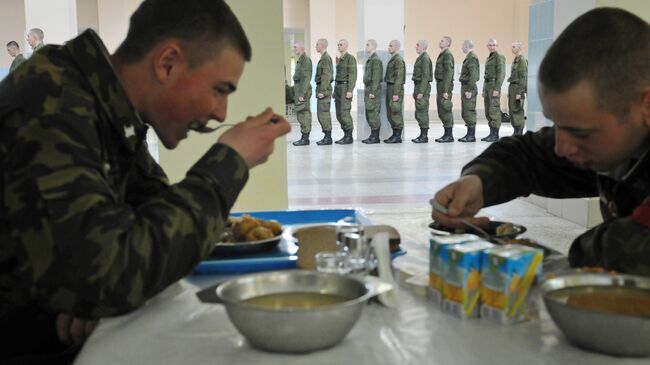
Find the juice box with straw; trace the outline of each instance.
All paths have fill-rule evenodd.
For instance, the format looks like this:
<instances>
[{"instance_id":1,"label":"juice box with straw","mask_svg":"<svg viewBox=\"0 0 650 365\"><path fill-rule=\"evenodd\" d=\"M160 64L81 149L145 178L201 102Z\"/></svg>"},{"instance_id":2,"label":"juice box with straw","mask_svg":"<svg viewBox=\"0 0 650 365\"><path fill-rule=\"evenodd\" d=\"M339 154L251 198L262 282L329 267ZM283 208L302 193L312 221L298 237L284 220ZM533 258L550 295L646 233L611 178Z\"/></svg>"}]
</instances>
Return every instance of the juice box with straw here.
<instances>
[{"instance_id":1,"label":"juice box with straw","mask_svg":"<svg viewBox=\"0 0 650 365\"><path fill-rule=\"evenodd\" d=\"M497 321L503 324L510 324L522 321L533 315L532 311L538 310L535 306L528 301L528 293L535 279L541 278L543 251L538 249L516 244L499 246L486 250L482 260L481 285L481 317Z\"/></svg>"},{"instance_id":2,"label":"juice box with straw","mask_svg":"<svg viewBox=\"0 0 650 365\"><path fill-rule=\"evenodd\" d=\"M483 240L479 240L449 247L446 257L443 257L443 261L446 259L442 290L443 300L442 306L444 311L448 312L461 318L467 318L478 317L480 305L480 275L482 259L485 250L495 246L494 244Z\"/></svg>"}]
</instances>

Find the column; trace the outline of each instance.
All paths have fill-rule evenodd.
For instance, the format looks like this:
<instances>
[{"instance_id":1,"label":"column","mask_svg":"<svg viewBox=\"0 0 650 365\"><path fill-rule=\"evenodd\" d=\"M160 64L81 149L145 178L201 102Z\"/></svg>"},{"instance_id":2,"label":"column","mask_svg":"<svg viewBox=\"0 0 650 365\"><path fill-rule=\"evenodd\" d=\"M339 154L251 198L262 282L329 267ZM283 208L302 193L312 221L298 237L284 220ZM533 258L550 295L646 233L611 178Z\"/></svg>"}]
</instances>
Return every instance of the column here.
<instances>
[{"instance_id":1,"label":"column","mask_svg":"<svg viewBox=\"0 0 650 365\"><path fill-rule=\"evenodd\" d=\"M32 28L39 28L44 31L44 44L61 44L77 35L77 19L76 0L25 0L24 4L25 8L25 19L26 31ZM31 53L31 49L28 44L24 40L24 49L25 53Z\"/></svg>"},{"instance_id":2,"label":"column","mask_svg":"<svg viewBox=\"0 0 650 365\"><path fill-rule=\"evenodd\" d=\"M378 42L377 54L384 64L384 73L390 56L387 50L389 41L396 39L403 43L399 54L404 58L404 0L357 0L357 59L360 65L357 86L357 117L356 140L366 139L370 133L370 129L366 121L364 103L363 72L367 57L364 50L366 39L374 39ZM382 104L380 116L381 122L380 139L384 139L392 135L392 130L386 116L385 93L385 84L382 83L382 91L381 96ZM405 98L408 94L405 89ZM392 20L387 23L387 19Z\"/></svg>"}]
</instances>

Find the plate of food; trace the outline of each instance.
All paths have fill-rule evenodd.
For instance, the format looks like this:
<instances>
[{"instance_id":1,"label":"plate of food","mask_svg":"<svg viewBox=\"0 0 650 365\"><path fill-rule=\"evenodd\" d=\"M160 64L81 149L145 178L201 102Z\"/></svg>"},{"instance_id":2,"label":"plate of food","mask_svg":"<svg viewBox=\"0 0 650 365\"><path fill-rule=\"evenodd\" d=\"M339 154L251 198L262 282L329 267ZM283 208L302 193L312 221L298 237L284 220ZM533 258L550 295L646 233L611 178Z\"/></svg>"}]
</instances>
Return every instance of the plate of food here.
<instances>
[{"instance_id":1,"label":"plate of food","mask_svg":"<svg viewBox=\"0 0 650 365\"><path fill-rule=\"evenodd\" d=\"M491 237L498 238L508 238L513 239L523 233L528 229L525 226L501 221L490 221L487 225L482 227ZM445 226L433 220L428 226L434 234L437 232L442 232L442 234L461 234L466 233L475 234L481 236L480 233L470 227L462 227L458 228Z\"/></svg>"},{"instance_id":2,"label":"plate of food","mask_svg":"<svg viewBox=\"0 0 650 365\"><path fill-rule=\"evenodd\" d=\"M282 237L283 229L280 223L274 220L265 220L256 218L249 215L244 215L240 217L230 217L227 222L226 229L219 242L215 243L215 246L212 255L239 255L259 252L271 249L278 245Z\"/></svg>"}]
</instances>

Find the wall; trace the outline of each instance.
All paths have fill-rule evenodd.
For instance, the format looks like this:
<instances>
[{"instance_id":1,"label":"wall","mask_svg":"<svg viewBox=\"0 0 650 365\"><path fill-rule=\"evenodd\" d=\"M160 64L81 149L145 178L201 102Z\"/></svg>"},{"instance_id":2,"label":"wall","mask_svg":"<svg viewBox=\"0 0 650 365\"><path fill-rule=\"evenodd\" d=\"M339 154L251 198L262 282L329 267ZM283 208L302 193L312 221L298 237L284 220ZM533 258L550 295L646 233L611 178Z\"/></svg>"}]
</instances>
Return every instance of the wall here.
<instances>
[{"instance_id":1,"label":"wall","mask_svg":"<svg viewBox=\"0 0 650 365\"><path fill-rule=\"evenodd\" d=\"M336 0L336 39L330 41L330 47L329 51L334 61L334 58L339 56L336 45L340 39L345 39L349 41L348 53L355 55L362 49L358 49L357 30L357 14L356 1L346 0Z\"/></svg>"},{"instance_id":2,"label":"wall","mask_svg":"<svg viewBox=\"0 0 650 365\"><path fill-rule=\"evenodd\" d=\"M643 19L650 24L650 1L646 0L596 0L596 6L601 7L616 7L624 9L629 11L637 15Z\"/></svg>"},{"instance_id":3,"label":"wall","mask_svg":"<svg viewBox=\"0 0 650 365\"><path fill-rule=\"evenodd\" d=\"M77 35L77 21L76 0L24 0L25 12L25 30L33 28L39 28L44 31L44 44L61 44ZM32 51L25 41L25 51Z\"/></svg>"},{"instance_id":4,"label":"wall","mask_svg":"<svg viewBox=\"0 0 650 365\"><path fill-rule=\"evenodd\" d=\"M24 0L2 0L2 10L3 14L11 14L11 16L4 16L0 22L0 34L2 34L2 38L0 41L2 44L2 52L0 52L0 68L9 68L13 60L14 59L7 54L5 45L10 41L13 40L17 42L21 48L21 52L29 51L32 52L26 41L25 11Z\"/></svg>"},{"instance_id":5,"label":"wall","mask_svg":"<svg viewBox=\"0 0 650 365\"><path fill-rule=\"evenodd\" d=\"M248 116L261 112L265 107L270 106L277 112L284 113L283 64L283 48L282 43L283 19L282 0L248 0L244 2L235 0L227 0L242 24L251 42L253 50L253 59L246 66L237 91L229 100L227 122L235 122L243 120ZM288 205L286 145L286 138L279 138L276 143L274 152L266 163L253 169L248 183L236 203L233 210L263 210L286 209ZM201 135L191 134L187 141L183 141L174 152L160 148L160 163L172 181L177 181L183 178L186 172L215 141L215 135Z\"/></svg>"},{"instance_id":6,"label":"wall","mask_svg":"<svg viewBox=\"0 0 650 365\"><path fill-rule=\"evenodd\" d=\"M77 14L77 26L80 33L87 29L92 29L99 33L99 15L98 4L97 0L76 0Z\"/></svg>"}]
</instances>

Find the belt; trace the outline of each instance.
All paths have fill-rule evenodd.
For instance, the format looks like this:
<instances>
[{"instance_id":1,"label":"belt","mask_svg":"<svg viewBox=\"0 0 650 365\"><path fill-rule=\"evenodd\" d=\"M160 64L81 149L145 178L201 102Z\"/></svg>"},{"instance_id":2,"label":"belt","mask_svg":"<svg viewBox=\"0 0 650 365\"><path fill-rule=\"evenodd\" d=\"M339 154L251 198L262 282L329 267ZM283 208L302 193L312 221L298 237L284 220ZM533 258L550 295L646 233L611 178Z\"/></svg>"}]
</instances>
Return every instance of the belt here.
<instances>
[{"instance_id":1,"label":"belt","mask_svg":"<svg viewBox=\"0 0 650 365\"><path fill-rule=\"evenodd\" d=\"M348 81L336 81L336 84L348 84Z\"/></svg>"},{"instance_id":2,"label":"belt","mask_svg":"<svg viewBox=\"0 0 650 365\"><path fill-rule=\"evenodd\" d=\"M385 82L389 85L391 85L395 83L393 82L387 82L389 81Z\"/></svg>"},{"instance_id":3,"label":"belt","mask_svg":"<svg viewBox=\"0 0 650 365\"><path fill-rule=\"evenodd\" d=\"M489 82L490 81L496 81L496 78L485 78L484 80Z\"/></svg>"}]
</instances>

